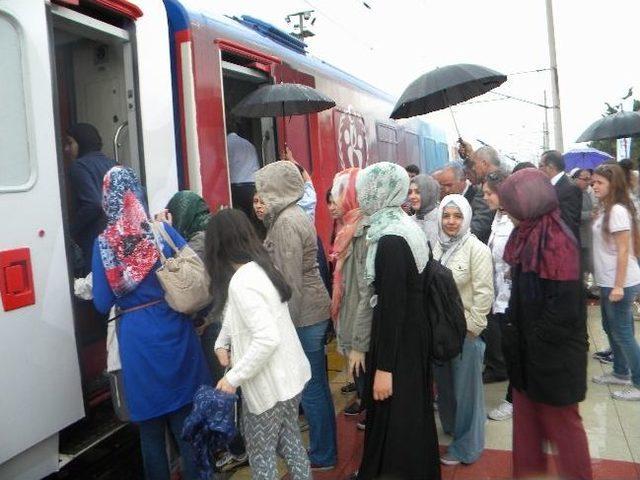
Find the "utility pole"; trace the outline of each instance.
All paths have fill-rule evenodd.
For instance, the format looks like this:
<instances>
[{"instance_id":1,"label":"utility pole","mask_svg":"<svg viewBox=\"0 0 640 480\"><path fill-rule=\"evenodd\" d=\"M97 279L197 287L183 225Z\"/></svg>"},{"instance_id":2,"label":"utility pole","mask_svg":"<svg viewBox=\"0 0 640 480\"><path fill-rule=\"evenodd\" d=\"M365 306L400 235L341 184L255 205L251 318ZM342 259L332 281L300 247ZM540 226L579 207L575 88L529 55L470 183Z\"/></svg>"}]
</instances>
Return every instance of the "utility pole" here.
<instances>
[{"instance_id":1,"label":"utility pole","mask_svg":"<svg viewBox=\"0 0 640 480\"><path fill-rule=\"evenodd\" d=\"M544 113L543 136L543 151L549 151L549 134L548 111L549 108L547 104L547 92L545 89L544 94Z\"/></svg>"},{"instance_id":2,"label":"utility pole","mask_svg":"<svg viewBox=\"0 0 640 480\"><path fill-rule=\"evenodd\" d=\"M550 61L550 65L552 85L552 97L554 116L554 129L555 149L563 152L563 139L559 89L558 74L555 43L555 36L553 16L552 0L546 0L547 27L548 33L548 42Z\"/></svg>"},{"instance_id":3,"label":"utility pole","mask_svg":"<svg viewBox=\"0 0 640 480\"><path fill-rule=\"evenodd\" d=\"M309 30L305 29L305 21L311 20L311 25L313 26L315 22L316 18L312 18L312 14L314 13L314 10L309 10L307 11L303 11L290 14L285 17L285 21L290 24L292 20L297 18L298 23L293 25L294 31L290 34L303 41L305 38L314 36L315 34ZM298 29L298 31L294 30Z\"/></svg>"}]
</instances>

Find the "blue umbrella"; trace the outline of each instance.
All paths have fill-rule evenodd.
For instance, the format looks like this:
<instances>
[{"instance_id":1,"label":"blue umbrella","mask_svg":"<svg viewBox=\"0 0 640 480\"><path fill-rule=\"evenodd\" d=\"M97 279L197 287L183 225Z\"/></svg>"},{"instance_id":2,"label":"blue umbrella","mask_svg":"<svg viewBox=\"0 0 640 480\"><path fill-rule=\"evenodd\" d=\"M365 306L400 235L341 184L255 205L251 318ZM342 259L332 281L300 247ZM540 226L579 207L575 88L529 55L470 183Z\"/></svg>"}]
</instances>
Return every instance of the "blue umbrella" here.
<instances>
[{"instance_id":1,"label":"blue umbrella","mask_svg":"<svg viewBox=\"0 0 640 480\"><path fill-rule=\"evenodd\" d=\"M588 147L582 147L573 149L565 153L563 156L565 163L565 169L568 173L575 168L595 169L599 165L605 161L612 159L613 157L607 153Z\"/></svg>"}]
</instances>

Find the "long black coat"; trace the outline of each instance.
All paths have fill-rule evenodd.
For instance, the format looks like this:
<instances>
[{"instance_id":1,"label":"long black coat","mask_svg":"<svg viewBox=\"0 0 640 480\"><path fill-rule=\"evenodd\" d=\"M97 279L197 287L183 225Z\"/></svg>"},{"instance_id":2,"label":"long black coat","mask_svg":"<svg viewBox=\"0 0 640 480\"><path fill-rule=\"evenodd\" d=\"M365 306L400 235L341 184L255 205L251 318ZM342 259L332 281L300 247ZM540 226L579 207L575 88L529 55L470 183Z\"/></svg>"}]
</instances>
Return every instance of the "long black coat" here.
<instances>
[{"instance_id":1,"label":"long black coat","mask_svg":"<svg viewBox=\"0 0 640 480\"><path fill-rule=\"evenodd\" d=\"M522 273L517 266L512 271L512 290L510 302L510 322L503 335L503 346L512 386L524 393L533 401L556 406L567 406L584 400L586 393L586 377L588 345L586 323L586 307L581 281L555 281L542 279L535 273Z\"/></svg>"},{"instance_id":2,"label":"long black coat","mask_svg":"<svg viewBox=\"0 0 640 480\"><path fill-rule=\"evenodd\" d=\"M418 273L413 255L405 239L399 236L387 235L379 240L375 264L375 292L378 296L373 315L370 350L367 356L368 378L364 398L367 409L367 415L363 458L359 471L358 480L384 479L389 480L440 480L440 470L437 435L433 411L432 394L433 381L430 354L430 331L425 313L423 289L424 273ZM393 376L393 395L385 401L374 401L372 397L373 382L376 370L391 372Z\"/></svg>"}]
</instances>

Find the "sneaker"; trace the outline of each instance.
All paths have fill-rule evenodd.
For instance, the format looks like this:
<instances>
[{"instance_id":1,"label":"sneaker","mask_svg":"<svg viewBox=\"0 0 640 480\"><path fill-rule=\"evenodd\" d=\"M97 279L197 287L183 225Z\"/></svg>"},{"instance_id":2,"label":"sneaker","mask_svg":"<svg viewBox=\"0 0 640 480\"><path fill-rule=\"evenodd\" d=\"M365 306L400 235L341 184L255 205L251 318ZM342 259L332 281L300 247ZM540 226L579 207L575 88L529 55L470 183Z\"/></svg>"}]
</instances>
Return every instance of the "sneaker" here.
<instances>
[{"instance_id":1,"label":"sneaker","mask_svg":"<svg viewBox=\"0 0 640 480\"><path fill-rule=\"evenodd\" d=\"M601 364L610 365L612 365L614 360L614 356L612 352L610 355L606 356L599 357L598 360Z\"/></svg>"},{"instance_id":2,"label":"sneaker","mask_svg":"<svg viewBox=\"0 0 640 480\"><path fill-rule=\"evenodd\" d=\"M366 429L366 424L363 422L357 422L357 429L361 431L365 431Z\"/></svg>"},{"instance_id":3,"label":"sneaker","mask_svg":"<svg viewBox=\"0 0 640 480\"><path fill-rule=\"evenodd\" d=\"M242 455L236 456L227 451L216 461L215 467L221 472L226 472L234 469L248 463L248 455L246 452Z\"/></svg>"},{"instance_id":4,"label":"sneaker","mask_svg":"<svg viewBox=\"0 0 640 480\"><path fill-rule=\"evenodd\" d=\"M449 466L453 466L458 465L461 463L458 459L448 453L446 453L440 457L440 462L445 465Z\"/></svg>"},{"instance_id":5,"label":"sneaker","mask_svg":"<svg viewBox=\"0 0 640 480\"><path fill-rule=\"evenodd\" d=\"M311 470L314 471L327 471L335 469L336 465L332 465L324 466L311 463Z\"/></svg>"},{"instance_id":6,"label":"sneaker","mask_svg":"<svg viewBox=\"0 0 640 480\"><path fill-rule=\"evenodd\" d=\"M611 396L615 399L619 400L634 401L640 401L640 389L632 385L623 390L617 391L612 392Z\"/></svg>"},{"instance_id":7,"label":"sneaker","mask_svg":"<svg viewBox=\"0 0 640 480\"><path fill-rule=\"evenodd\" d=\"M592 354L592 357L595 359L605 358L611 355L612 355L612 351L609 347L609 349L598 351Z\"/></svg>"},{"instance_id":8,"label":"sneaker","mask_svg":"<svg viewBox=\"0 0 640 480\"><path fill-rule=\"evenodd\" d=\"M630 378L622 378L610 372L602 374L592 377L592 381L597 384L606 385L630 385L631 383Z\"/></svg>"},{"instance_id":9,"label":"sneaker","mask_svg":"<svg viewBox=\"0 0 640 480\"><path fill-rule=\"evenodd\" d=\"M360 414L360 413L364 411L364 407L361 403L357 402L353 402L353 403L345 408L344 412L343 412L345 416L356 416Z\"/></svg>"},{"instance_id":10,"label":"sneaker","mask_svg":"<svg viewBox=\"0 0 640 480\"><path fill-rule=\"evenodd\" d=\"M348 395L355 392L356 390L356 388L355 383L351 382L346 385L340 388L342 394L344 395Z\"/></svg>"},{"instance_id":11,"label":"sneaker","mask_svg":"<svg viewBox=\"0 0 640 480\"><path fill-rule=\"evenodd\" d=\"M501 421L511 419L513 415L513 404L503 399L503 402L496 408L489 412L488 418L495 421Z\"/></svg>"}]
</instances>

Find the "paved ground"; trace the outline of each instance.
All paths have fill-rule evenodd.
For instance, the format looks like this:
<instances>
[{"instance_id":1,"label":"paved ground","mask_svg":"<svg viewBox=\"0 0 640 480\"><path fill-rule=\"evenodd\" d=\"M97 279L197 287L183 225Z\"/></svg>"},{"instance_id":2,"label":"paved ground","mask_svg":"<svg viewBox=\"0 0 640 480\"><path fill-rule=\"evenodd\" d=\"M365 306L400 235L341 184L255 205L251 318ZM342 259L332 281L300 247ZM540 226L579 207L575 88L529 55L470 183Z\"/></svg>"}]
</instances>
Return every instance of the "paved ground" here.
<instances>
[{"instance_id":1,"label":"paved ground","mask_svg":"<svg viewBox=\"0 0 640 480\"><path fill-rule=\"evenodd\" d=\"M587 398L581 405L581 411L587 432L596 477L604 479L623 478L640 478L640 402L627 402L615 401L610 398L611 388L589 382ZM473 478L502 479L511 477L511 421L498 422L488 421L486 432L486 450L481 459L474 466L443 467L444 478ZM337 470L315 475L315 479L340 480L358 463L363 436L355 427L355 421L338 414L338 429L340 464ZM340 394L340 388L345 382L345 375L339 371L342 365L336 354L330 354L331 385L337 413L341 411L350 399ZM589 310L589 320L590 350L594 351L606 348L608 344L601 328L599 307L593 305ZM498 405L504 396L506 383L486 385L486 405L487 411ZM590 358L588 368L589 377L603 372L603 365ZM251 479L250 469L245 468L233 473L231 480ZM449 443L449 439L438 425L440 442L443 446Z\"/></svg>"}]
</instances>

